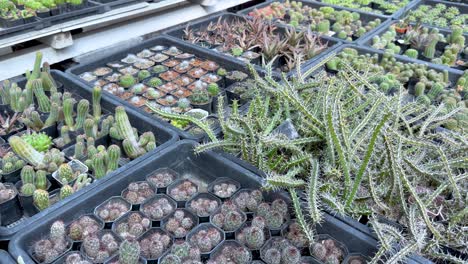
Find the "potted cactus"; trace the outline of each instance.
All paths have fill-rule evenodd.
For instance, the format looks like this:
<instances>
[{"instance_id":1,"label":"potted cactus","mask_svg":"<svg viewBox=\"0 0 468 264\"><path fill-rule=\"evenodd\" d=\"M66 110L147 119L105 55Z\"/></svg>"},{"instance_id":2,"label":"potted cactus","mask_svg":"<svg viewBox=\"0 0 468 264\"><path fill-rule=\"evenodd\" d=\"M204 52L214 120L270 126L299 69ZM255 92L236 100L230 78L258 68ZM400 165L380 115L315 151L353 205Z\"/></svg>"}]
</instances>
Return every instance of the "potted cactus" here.
<instances>
[{"instance_id":1,"label":"potted cactus","mask_svg":"<svg viewBox=\"0 0 468 264\"><path fill-rule=\"evenodd\" d=\"M204 88L198 88L198 87L193 90L191 97L190 95L190 101L193 108L195 108L202 109L211 113L212 109L211 104L212 106L212 99L210 96L209 92Z\"/></svg>"},{"instance_id":2,"label":"potted cactus","mask_svg":"<svg viewBox=\"0 0 468 264\"><path fill-rule=\"evenodd\" d=\"M19 204L18 196L18 192L14 185L10 183L0 183L0 225L5 226L13 223L20 219L22 216Z\"/></svg>"}]
</instances>

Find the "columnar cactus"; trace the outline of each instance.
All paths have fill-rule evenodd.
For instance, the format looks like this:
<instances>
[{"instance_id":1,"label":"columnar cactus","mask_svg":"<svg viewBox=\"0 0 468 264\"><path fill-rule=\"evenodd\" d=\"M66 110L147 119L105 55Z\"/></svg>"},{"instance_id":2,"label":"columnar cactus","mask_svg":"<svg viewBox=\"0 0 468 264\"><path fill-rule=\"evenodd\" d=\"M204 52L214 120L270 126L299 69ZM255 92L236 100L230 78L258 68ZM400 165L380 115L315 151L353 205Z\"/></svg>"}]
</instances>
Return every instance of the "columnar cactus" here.
<instances>
[{"instance_id":1,"label":"columnar cactus","mask_svg":"<svg viewBox=\"0 0 468 264\"><path fill-rule=\"evenodd\" d=\"M89 110L89 101L85 99L83 99L79 101L77 108L77 113L75 129L79 129L82 128Z\"/></svg>"},{"instance_id":2,"label":"columnar cactus","mask_svg":"<svg viewBox=\"0 0 468 264\"><path fill-rule=\"evenodd\" d=\"M436 46L438 41L438 38L434 38L425 49L423 55L427 58L431 59L434 58Z\"/></svg>"},{"instance_id":3,"label":"columnar cactus","mask_svg":"<svg viewBox=\"0 0 468 264\"><path fill-rule=\"evenodd\" d=\"M50 66L48 62L44 62L43 64L42 71L40 74L40 77L42 81L43 85L44 91L50 91L51 94L53 94L57 93L57 84L50 73Z\"/></svg>"},{"instance_id":4,"label":"columnar cactus","mask_svg":"<svg viewBox=\"0 0 468 264\"><path fill-rule=\"evenodd\" d=\"M21 175L20 173L21 179L23 184L34 184L36 174L33 167L28 165L25 165L21 171Z\"/></svg>"},{"instance_id":5,"label":"columnar cactus","mask_svg":"<svg viewBox=\"0 0 468 264\"><path fill-rule=\"evenodd\" d=\"M48 118L46 119L44 123L44 127L48 127L56 123L59 119L59 105L55 102L51 104L51 106Z\"/></svg>"},{"instance_id":6,"label":"columnar cactus","mask_svg":"<svg viewBox=\"0 0 468 264\"><path fill-rule=\"evenodd\" d=\"M61 187L60 192L60 200L62 200L66 198L74 193L74 189L67 183L65 179L62 179L62 182L64 182L64 185Z\"/></svg>"},{"instance_id":7,"label":"columnar cactus","mask_svg":"<svg viewBox=\"0 0 468 264\"><path fill-rule=\"evenodd\" d=\"M101 116L101 104L100 106L101 98L101 88L98 86L97 86L93 88L92 99L93 115L95 120L99 120Z\"/></svg>"},{"instance_id":8,"label":"columnar cactus","mask_svg":"<svg viewBox=\"0 0 468 264\"><path fill-rule=\"evenodd\" d=\"M50 206L49 194L47 191L43 190L36 190L33 195L33 199L34 203L38 208L38 209L42 211Z\"/></svg>"},{"instance_id":9,"label":"columnar cactus","mask_svg":"<svg viewBox=\"0 0 468 264\"><path fill-rule=\"evenodd\" d=\"M41 79L36 79L31 81L32 88L34 92L34 94L37 100L39 108L39 110L46 113L50 112L50 101L44 91L42 81Z\"/></svg>"},{"instance_id":10,"label":"columnar cactus","mask_svg":"<svg viewBox=\"0 0 468 264\"><path fill-rule=\"evenodd\" d=\"M73 186L74 191L77 191L90 184L91 182L91 177L90 179L86 173L83 173L78 175Z\"/></svg>"},{"instance_id":11,"label":"columnar cactus","mask_svg":"<svg viewBox=\"0 0 468 264\"><path fill-rule=\"evenodd\" d=\"M68 98L63 101L63 106L64 120L66 125L73 131L74 127L73 111L74 103L75 105L75 100L72 98Z\"/></svg>"},{"instance_id":12,"label":"columnar cactus","mask_svg":"<svg viewBox=\"0 0 468 264\"><path fill-rule=\"evenodd\" d=\"M44 155L36 150L30 145L18 136L13 136L9 138L9 143L15 153L23 159L25 160L29 163L34 166L38 166L42 164L44 159Z\"/></svg>"},{"instance_id":13,"label":"columnar cactus","mask_svg":"<svg viewBox=\"0 0 468 264\"><path fill-rule=\"evenodd\" d=\"M47 188L47 172L43 170L38 170L36 173L35 184L37 189L46 190Z\"/></svg>"}]
</instances>

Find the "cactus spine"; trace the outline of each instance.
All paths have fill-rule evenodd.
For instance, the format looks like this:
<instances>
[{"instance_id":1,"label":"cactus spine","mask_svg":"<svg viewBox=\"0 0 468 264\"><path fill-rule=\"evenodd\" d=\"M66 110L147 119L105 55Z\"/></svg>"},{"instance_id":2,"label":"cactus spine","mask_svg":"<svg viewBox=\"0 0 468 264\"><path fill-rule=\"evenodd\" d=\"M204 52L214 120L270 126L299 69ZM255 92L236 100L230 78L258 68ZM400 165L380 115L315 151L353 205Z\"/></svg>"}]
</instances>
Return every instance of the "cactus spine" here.
<instances>
[{"instance_id":1,"label":"cactus spine","mask_svg":"<svg viewBox=\"0 0 468 264\"><path fill-rule=\"evenodd\" d=\"M65 182L65 184L61 187L60 192L60 200L62 200L66 198L74 193L74 190L68 183L67 184L65 179L61 180Z\"/></svg>"},{"instance_id":2,"label":"cactus spine","mask_svg":"<svg viewBox=\"0 0 468 264\"><path fill-rule=\"evenodd\" d=\"M59 166L58 173L59 179L65 179L65 182L69 182L73 180L74 178L74 173L71 167L68 163L64 163Z\"/></svg>"},{"instance_id":3,"label":"cactus spine","mask_svg":"<svg viewBox=\"0 0 468 264\"><path fill-rule=\"evenodd\" d=\"M36 190L33 195L33 199L34 203L38 208L38 209L42 211L50 206L49 194L47 191L43 190Z\"/></svg>"}]
</instances>

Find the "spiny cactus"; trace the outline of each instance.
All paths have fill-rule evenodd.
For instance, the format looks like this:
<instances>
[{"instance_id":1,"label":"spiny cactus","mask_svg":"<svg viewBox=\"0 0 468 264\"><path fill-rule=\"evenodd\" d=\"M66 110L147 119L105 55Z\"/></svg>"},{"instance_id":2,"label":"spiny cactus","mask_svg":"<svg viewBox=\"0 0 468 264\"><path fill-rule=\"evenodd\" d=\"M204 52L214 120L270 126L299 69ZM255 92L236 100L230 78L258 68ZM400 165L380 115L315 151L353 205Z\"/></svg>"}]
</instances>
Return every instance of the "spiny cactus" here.
<instances>
[{"instance_id":1,"label":"spiny cactus","mask_svg":"<svg viewBox=\"0 0 468 264\"><path fill-rule=\"evenodd\" d=\"M22 138L25 142L29 144L35 149L40 152L45 152L51 148L52 144L52 138L43 132L41 133L32 132L34 133L26 134L22 134Z\"/></svg>"},{"instance_id":2,"label":"spiny cactus","mask_svg":"<svg viewBox=\"0 0 468 264\"><path fill-rule=\"evenodd\" d=\"M13 136L9 138L9 143L15 153L23 159L25 160L29 163L34 166L38 166L42 164L44 159L44 154L42 154L36 150L24 140L17 136Z\"/></svg>"},{"instance_id":3,"label":"spiny cactus","mask_svg":"<svg viewBox=\"0 0 468 264\"><path fill-rule=\"evenodd\" d=\"M43 85L44 91L50 91L51 94L53 94L57 93L57 84L52 76L50 72L50 66L48 62L44 62L43 65L42 70L40 74L40 77L42 81Z\"/></svg>"},{"instance_id":4,"label":"spiny cactus","mask_svg":"<svg viewBox=\"0 0 468 264\"><path fill-rule=\"evenodd\" d=\"M121 154L121 150L117 145L113 145L109 146L107 150L102 146L97 149L92 145L87 148L88 158L85 162L91 170L93 170L95 178L99 179L103 177L107 174L117 169Z\"/></svg>"},{"instance_id":5,"label":"spiny cactus","mask_svg":"<svg viewBox=\"0 0 468 264\"><path fill-rule=\"evenodd\" d=\"M64 121L67 126L73 131L74 126L73 109L75 102L76 101L72 98L68 98L63 101L63 107Z\"/></svg>"},{"instance_id":6,"label":"spiny cactus","mask_svg":"<svg viewBox=\"0 0 468 264\"><path fill-rule=\"evenodd\" d=\"M62 179L63 186L60 189L60 200L62 200L66 198L74 193L74 188L69 185L66 180L67 179Z\"/></svg>"},{"instance_id":7,"label":"spiny cactus","mask_svg":"<svg viewBox=\"0 0 468 264\"><path fill-rule=\"evenodd\" d=\"M77 175L76 174L68 163L64 163L60 165L57 172L57 176L59 180L65 179L64 183L70 182L74 180Z\"/></svg>"},{"instance_id":8,"label":"spiny cactus","mask_svg":"<svg viewBox=\"0 0 468 264\"><path fill-rule=\"evenodd\" d=\"M33 200L38 209L42 211L50 206L49 194L47 191L43 190L35 190L33 196Z\"/></svg>"},{"instance_id":9,"label":"spiny cactus","mask_svg":"<svg viewBox=\"0 0 468 264\"><path fill-rule=\"evenodd\" d=\"M50 112L50 101L44 91L43 84L41 79L36 79L31 81L32 88L34 92L34 94L37 100L39 107L38 109L42 112L46 113Z\"/></svg>"},{"instance_id":10,"label":"spiny cactus","mask_svg":"<svg viewBox=\"0 0 468 264\"><path fill-rule=\"evenodd\" d=\"M24 161L20 159L12 152L7 152L3 158L2 161L0 173L3 174L7 174L11 173L20 169L25 165Z\"/></svg>"},{"instance_id":11,"label":"spiny cactus","mask_svg":"<svg viewBox=\"0 0 468 264\"><path fill-rule=\"evenodd\" d=\"M79 101L77 108L77 114L75 128L77 130L83 127L84 122L89 110L89 101L85 99L83 99Z\"/></svg>"},{"instance_id":12,"label":"spiny cactus","mask_svg":"<svg viewBox=\"0 0 468 264\"><path fill-rule=\"evenodd\" d=\"M138 242L138 241L133 240L129 239L131 240L124 240L121 244L119 248L119 264L133 264L138 263L139 258L140 254L140 246Z\"/></svg>"},{"instance_id":13,"label":"spiny cactus","mask_svg":"<svg viewBox=\"0 0 468 264\"><path fill-rule=\"evenodd\" d=\"M39 170L36 172L35 183L37 189L46 190L47 188L48 181L47 178L47 172L43 170Z\"/></svg>"},{"instance_id":14,"label":"spiny cactus","mask_svg":"<svg viewBox=\"0 0 468 264\"><path fill-rule=\"evenodd\" d=\"M100 87L98 86L97 86L93 88L92 98L93 116L95 120L99 120L101 117L101 95L102 91Z\"/></svg>"}]
</instances>

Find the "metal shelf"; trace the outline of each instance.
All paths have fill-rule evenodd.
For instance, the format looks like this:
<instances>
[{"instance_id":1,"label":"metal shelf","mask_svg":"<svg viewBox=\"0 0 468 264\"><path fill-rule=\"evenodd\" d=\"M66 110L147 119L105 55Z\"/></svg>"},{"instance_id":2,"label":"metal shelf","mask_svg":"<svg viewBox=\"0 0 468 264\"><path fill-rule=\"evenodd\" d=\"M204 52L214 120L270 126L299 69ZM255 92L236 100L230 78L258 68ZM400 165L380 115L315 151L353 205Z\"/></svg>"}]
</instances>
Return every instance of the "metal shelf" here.
<instances>
[{"instance_id":1,"label":"metal shelf","mask_svg":"<svg viewBox=\"0 0 468 264\"><path fill-rule=\"evenodd\" d=\"M11 46L31 40L40 40L43 44L30 48L7 54L0 58L0 80L10 78L24 73L26 69L31 67L36 52L41 50L50 65L56 63L73 58L78 61L84 61L88 57L104 56L109 52L137 43L154 34L169 27L220 11L250 1L248 0L221 0L215 5L209 8L183 0L167 0L156 3L141 3L113 10L109 12L72 21L41 30L27 33L6 39L0 41L0 52L8 53ZM82 29L83 33L71 36L70 31L76 29Z\"/></svg>"}]
</instances>

